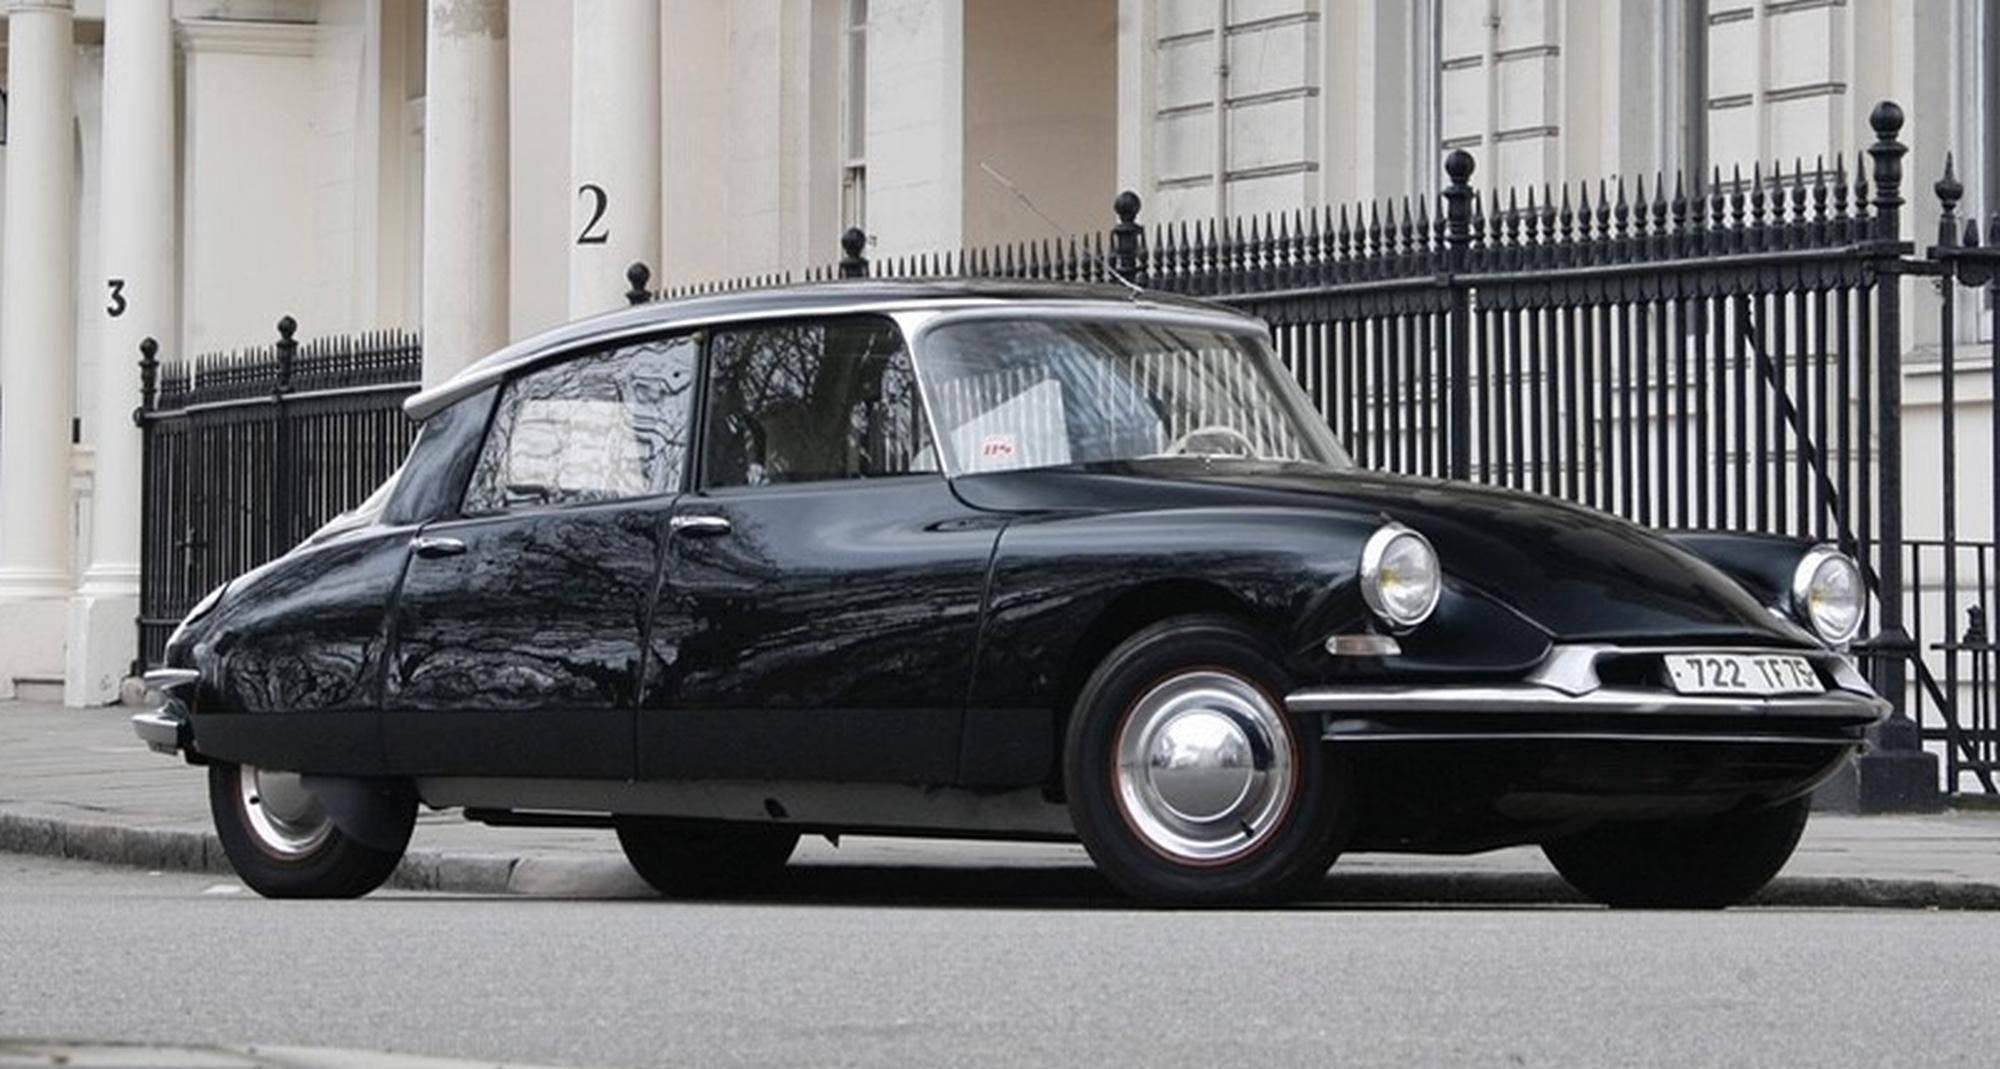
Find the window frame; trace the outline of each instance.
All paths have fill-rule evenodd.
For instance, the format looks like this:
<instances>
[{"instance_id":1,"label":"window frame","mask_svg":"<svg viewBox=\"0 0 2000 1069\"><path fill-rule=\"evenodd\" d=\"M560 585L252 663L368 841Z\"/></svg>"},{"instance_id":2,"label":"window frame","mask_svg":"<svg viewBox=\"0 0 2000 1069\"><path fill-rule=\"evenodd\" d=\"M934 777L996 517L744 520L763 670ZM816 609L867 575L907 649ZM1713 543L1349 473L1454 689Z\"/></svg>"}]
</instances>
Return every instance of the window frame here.
<instances>
[{"instance_id":1,"label":"window frame","mask_svg":"<svg viewBox=\"0 0 2000 1069\"><path fill-rule=\"evenodd\" d=\"M900 316L891 310L858 310L825 314L809 313L711 324L698 331L700 343L699 370L696 382L696 421L689 452L690 470L684 492L696 496L732 497L736 495L817 491L857 484L876 485L896 480L932 479L942 481L949 477L916 359L912 334ZM824 324L858 320L873 320L887 325L896 335L909 364L918 402L917 406L938 465L933 469L831 479L815 479L757 484L732 483L715 485L708 465L709 437L714 425L715 344L717 335L751 331L776 331L803 325Z\"/></svg>"},{"instance_id":2,"label":"window frame","mask_svg":"<svg viewBox=\"0 0 2000 1069\"><path fill-rule=\"evenodd\" d=\"M551 511L599 507L672 499L690 491L693 482L706 377L707 330L673 330L594 340L557 351L505 375L497 384L484 424L471 447L473 456L455 498L454 516L459 519L484 520L540 514ZM473 511L467 508L467 499L479 475L485 451L508 404L511 390L522 380L588 358L651 345L669 345L682 339L692 343L694 364L689 404L687 441L678 462L679 488L590 500L566 500L531 502L490 510Z\"/></svg>"},{"instance_id":3,"label":"window frame","mask_svg":"<svg viewBox=\"0 0 2000 1069\"><path fill-rule=\"evenodd\" d=\"M918 368L918 379L944 475L949 479L974 478L996 473L964 470L931 411L928 364L919 358L934 331L960 324L989 321L1097 322L1106 314L1100 307L1026 304L931 310L904 322L906 343ZM1302 406L1299 417L1326 426L1327 442L1340 470L1366 470L1354 459L1316 407L1278 361L1270 328L1261 321L1246 320L1228 313L1210 314L1179 308L1119 308L1114 317L1151 326L1202 331L1237 336L1264 348L1277 369L1277 388L1302 391L1293 399ZM1020 468L1013 471L1053 470L1041 468Z\"/></svg>"}]
</instances>

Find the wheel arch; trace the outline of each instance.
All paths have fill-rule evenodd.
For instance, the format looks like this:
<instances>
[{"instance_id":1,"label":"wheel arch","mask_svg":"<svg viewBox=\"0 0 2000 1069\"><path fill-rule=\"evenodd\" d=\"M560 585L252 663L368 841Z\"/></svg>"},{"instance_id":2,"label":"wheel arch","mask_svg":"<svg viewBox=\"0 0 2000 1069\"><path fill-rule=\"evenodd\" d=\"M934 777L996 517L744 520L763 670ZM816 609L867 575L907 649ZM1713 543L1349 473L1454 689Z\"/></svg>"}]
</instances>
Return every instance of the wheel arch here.
<instances>
[{"instance_id":1,"label":"wheel arch","mask_svg":"<svg viewBox=\"0 0 2000 1069\"><path fill-rule=\"evenodd\" d=\"M1087 623L1069 652L1054 692L1054 707L1049 710L1053 760L1049 788L1053 798L1062 797L1061 774L1064 739L1076 699L1093 671L1115 647L1146 628L1173 617L1203 614L1222 616L1255 629L1255 616L1250 606L1240 596L1217 583L1189 577L1155 579L1140 583L1114 597Z\"/></svg>"}]
</instances>

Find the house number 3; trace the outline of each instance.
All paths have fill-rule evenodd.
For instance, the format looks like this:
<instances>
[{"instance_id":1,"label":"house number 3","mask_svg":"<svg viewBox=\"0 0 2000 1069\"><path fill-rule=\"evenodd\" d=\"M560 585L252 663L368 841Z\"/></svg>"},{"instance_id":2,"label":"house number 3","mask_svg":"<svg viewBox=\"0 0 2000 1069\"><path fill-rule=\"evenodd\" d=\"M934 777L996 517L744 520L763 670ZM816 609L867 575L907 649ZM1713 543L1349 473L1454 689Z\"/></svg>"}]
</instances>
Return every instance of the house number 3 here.
<instances>
[{"instance_id":1,"label":"house number 3","mask_svg":"<svg viewBox=\"0 0 2000 1069\"><path fill-rule=\"evenodd\" d=\"M127 309L128 303L123 291L127 282L121 278L112 278L107 280L109 291L109 303L106 308L107 315L112 318L121 317Z\"/></svg>"}]
</instances>

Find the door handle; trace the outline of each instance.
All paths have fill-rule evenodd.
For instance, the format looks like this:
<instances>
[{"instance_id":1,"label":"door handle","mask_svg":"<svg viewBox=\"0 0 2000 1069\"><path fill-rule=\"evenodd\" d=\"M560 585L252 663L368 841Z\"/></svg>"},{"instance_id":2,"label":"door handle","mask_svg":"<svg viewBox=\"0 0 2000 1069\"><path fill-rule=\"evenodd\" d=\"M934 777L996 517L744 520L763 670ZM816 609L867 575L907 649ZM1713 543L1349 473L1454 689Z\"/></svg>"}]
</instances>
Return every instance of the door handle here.
<instances>
[{"instance_id":1,"label":"door handle","mask_svg":"<svg viewBox=\"0 0 2000 1069\"><path fill-rule=\"evenodd\" d=\"M418 558L435 559L463 554L467 548L464 542L456 538L444 537L419 537L412 542L413 551Z\"/></svg>"},{"instance_id":2,"label":"door handle","mask_svg":"<svg viewBox=\"0 0 2000 1069\"><path fill-rule=\"evenodd\" d=\"M731 523L726 517L715 515L697 515L684 514L671 516L670 529L671 533L703 537L712 537L726 534L731 531Z\"/></svg>"}]
</instances>

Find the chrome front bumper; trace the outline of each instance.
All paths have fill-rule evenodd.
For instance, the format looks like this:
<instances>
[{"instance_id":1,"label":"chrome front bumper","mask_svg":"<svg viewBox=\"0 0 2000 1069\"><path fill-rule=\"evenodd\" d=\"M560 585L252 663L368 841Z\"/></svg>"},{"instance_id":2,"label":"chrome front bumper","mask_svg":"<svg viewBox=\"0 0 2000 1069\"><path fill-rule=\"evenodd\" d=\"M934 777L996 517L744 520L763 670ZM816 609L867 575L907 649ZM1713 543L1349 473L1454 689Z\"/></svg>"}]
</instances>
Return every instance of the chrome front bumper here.
<instances>
[{"instance_id":1,"label":"chrome front bumper","mask_svg":"<svg viewBox=\"0 0 2000 1069\"><path fill-rule=\"evenodd\" d=\"M1603 685L1596 670L1599 660L1707 650L1577 645L1556 647L1535 672L1519 682L1460 685L1315 686L1294 691L1285 698L1289 710L1323 717L1323 739L1347 742L1599 741L1785 744L1855 746L1866 728L1886 714L1889 704L1874 694L1845 657L1831 651L1801 651L1833 684L1823 693L1774 697L1682 695L1659 689Z\"/></svg>"},{"instance_id":2,"label":"chrome front bumper","mask_svg":"<svg viewBox=\"0 0 2000 1069\"><path fill-rule=\"evenodd\" d=\"M185 708L171 693L173 689L195 681L198 677L196 670L167 668L148 671L143 678L149 694L161 696L164 704L133 715L130 719L135 734L154 752L170 755L183 753L191 750L192 732Z\"/></svg>"}]
</instances>

